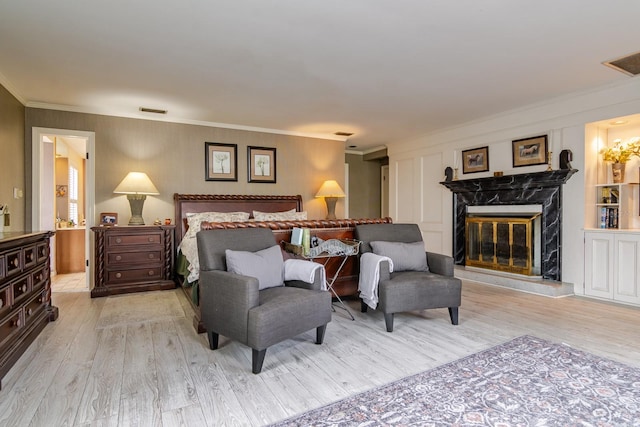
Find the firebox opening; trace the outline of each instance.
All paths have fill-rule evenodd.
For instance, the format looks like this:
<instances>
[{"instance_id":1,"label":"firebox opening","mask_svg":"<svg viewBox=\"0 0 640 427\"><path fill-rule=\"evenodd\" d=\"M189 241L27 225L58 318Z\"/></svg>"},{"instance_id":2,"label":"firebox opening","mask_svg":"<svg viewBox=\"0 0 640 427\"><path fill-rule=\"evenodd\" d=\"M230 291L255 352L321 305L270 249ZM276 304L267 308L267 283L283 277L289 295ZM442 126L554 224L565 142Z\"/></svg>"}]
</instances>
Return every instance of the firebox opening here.
<instances>
[{"instance_id":1,"label":"firebox opening","mask_svg":"<svg viewBox=\"0 0 640 427\"><path fill-rule=\"evenodd\" d=\"M465 244L466 250L465 265L531 276L541 276L541 231L542 205L490 205L488 206L468 206L465 222Z\"/></svg>"}]
</instances>

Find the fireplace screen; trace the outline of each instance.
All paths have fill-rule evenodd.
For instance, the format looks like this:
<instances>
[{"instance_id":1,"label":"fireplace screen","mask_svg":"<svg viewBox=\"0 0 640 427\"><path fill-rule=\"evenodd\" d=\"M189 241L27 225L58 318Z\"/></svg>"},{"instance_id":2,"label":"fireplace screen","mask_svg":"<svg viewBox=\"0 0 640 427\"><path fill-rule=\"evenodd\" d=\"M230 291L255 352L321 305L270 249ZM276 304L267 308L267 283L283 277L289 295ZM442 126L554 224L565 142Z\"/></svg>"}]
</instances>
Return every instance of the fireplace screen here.
<instances>
[{"instance_id":1,"label":"fireplace screen","mask_svg":"<svg viewBox=\"0 0 640 427\"><path fill-rule=\"evenodd\" d=\"M466 216L466 265L528 275L540 275L539 249L540 241L540 225L538 220L540 213L533 216L524 218L512 217Z\"/></svg>"}]
</instances>

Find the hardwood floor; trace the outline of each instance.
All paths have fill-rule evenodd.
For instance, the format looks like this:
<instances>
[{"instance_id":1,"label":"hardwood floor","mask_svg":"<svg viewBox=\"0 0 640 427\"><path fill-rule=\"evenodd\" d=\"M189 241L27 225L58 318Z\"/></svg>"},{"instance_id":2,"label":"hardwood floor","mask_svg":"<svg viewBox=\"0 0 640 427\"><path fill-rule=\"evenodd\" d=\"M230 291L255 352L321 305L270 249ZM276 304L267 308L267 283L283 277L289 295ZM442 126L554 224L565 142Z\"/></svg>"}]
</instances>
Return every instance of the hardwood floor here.
<instances>
[{"instance_id":1,"label":"hardwood floor","mask_svg":"<svg viewBox=\"0 0 640 427\"><path fill-rule=\"evenodd\" d=\"M315 330L269 348L261 375L251 374L251 349L221 337L219 351L209 351L205 333L197 336L192 326L192 312L181 291L158 291L162 298L177 298L185 315L106 327L97 327L108 298L90 299L88 293L53 293L53 302L60 310L59 320L50 323L3 380L0 395L0 426L219 426L224 425L257 426L264 425L342 398L451 361L525 334L565 343L577 348L640 368L639 309L575 297L555 299L464 281L459 326L451 326L446 309L396 315L394 333L386 333L383 317L379 312L359 313L359 301L348 301L357 320L352 321L338 308L327 330L324 345L314 345ZM132 295L112 297L123 310L135 310L126 303L134 300Z\"/></svg>"}]
</instances>

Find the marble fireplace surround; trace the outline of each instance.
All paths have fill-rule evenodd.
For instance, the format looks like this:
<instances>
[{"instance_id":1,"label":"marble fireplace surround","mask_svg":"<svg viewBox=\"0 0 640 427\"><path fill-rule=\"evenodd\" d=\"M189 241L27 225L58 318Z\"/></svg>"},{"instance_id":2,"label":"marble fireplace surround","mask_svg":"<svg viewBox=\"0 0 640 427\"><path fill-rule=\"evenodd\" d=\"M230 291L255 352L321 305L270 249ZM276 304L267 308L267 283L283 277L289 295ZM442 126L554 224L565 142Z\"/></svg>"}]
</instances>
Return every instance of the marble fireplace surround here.
<instances>
[{"instance_id":1,"label":"marble fireplace surround","mask_svg":"<svg viewBox=\"0 0 640 427\"><path fill-rule=\"evenodd\" d=\"M562 186L578 170L574 169L563 169L550 171L503 176L440 182L454 193L453 202L453 252L454 262L459 265L465 265L465 218L468 206L505 205L525 205L538 204L542 205L542 223L541 274L544 279L561 281L561 271L562 203Z\"/></svg>"}]
</instances>

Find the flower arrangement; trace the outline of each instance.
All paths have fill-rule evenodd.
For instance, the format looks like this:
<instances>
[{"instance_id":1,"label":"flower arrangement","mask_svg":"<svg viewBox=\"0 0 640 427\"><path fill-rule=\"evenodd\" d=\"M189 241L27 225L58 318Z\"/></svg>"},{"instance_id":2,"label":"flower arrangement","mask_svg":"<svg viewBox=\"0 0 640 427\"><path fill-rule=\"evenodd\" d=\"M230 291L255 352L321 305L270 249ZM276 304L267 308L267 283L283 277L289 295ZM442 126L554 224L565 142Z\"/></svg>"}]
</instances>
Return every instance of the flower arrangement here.
<instances>
[{"instance_id":1,"label":"flower arrangement","mask_svg":"<svg viewBox=\"0 0 640 427\"><path fill-rule=\"evenodd\" d=\"M603 160L615 163L626 163L633 156L640 156L640 137L634 137L624 144L621 139L617 139L614 141L615 145L611 147L602 148L601 153L603 156Z\"/></svg>"}]
</instances>

